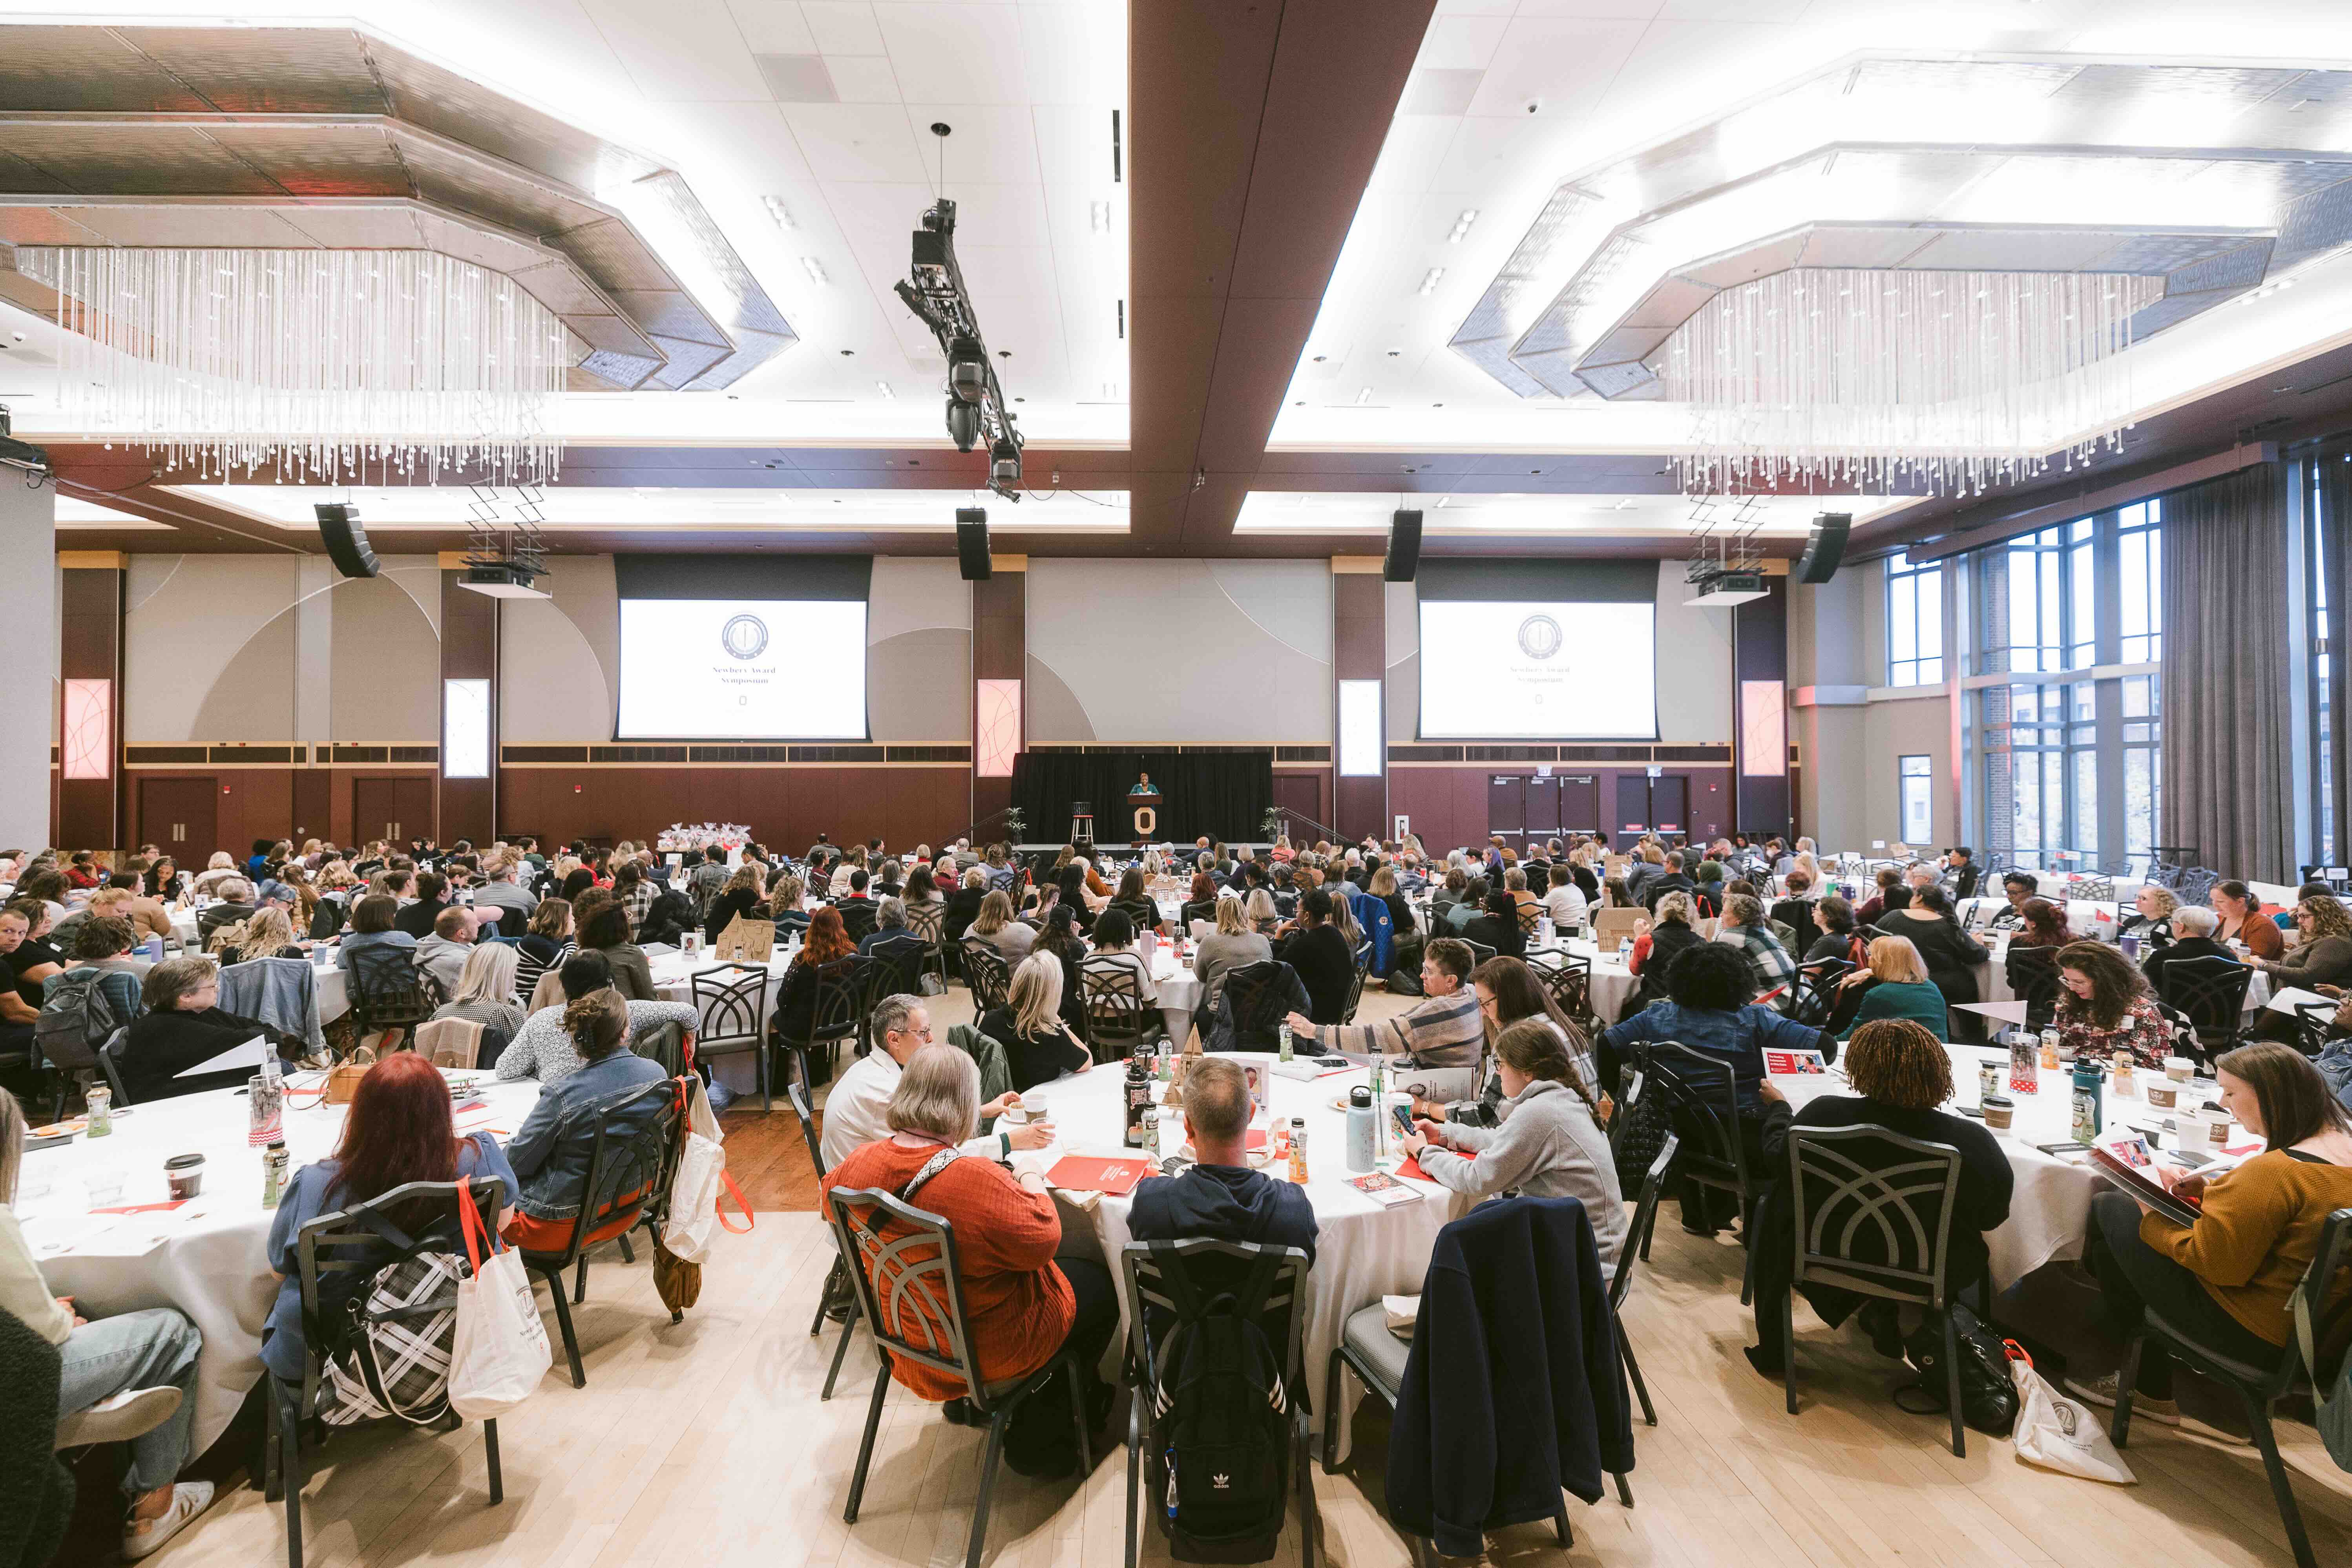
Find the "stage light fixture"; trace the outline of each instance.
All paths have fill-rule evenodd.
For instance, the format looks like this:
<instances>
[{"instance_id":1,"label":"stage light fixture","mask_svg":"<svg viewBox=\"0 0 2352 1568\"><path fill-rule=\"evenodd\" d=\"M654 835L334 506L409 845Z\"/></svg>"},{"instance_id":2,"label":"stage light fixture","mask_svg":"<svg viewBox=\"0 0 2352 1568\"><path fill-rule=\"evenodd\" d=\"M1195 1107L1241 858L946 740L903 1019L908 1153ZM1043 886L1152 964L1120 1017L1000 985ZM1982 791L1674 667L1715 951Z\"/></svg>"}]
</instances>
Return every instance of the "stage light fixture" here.
<instances>
[{"instance_id":1,"label":"stage light fixture","mask_svg":"<svg viewBox=\"0 0 2352 1568\"><path fill-rule=\"evenodd\" d=\"M962 401L951 394L945 401L945 416L947 430L958 451L970 452L976 443L981 427L982 411L978 404Z\"/></svg>"},{"instance_id":2,"label":"stage light fixture","mask_svg":"<svg viewBox=\"0 0 2352 1568\"><path fill-rule=\"evenodd\" d=\"M912 237L909 277L895 285L897 295L933 334L948 364L945 413L948 433L960 451L971 451L984 439L991 454L989 488L1010 501L1020 500L1023 437L1014 424L953 251L956 204L943 196L926 211ZM934 126L935 133L945 135L945 126Z\"/></svg>"}]
</instances>

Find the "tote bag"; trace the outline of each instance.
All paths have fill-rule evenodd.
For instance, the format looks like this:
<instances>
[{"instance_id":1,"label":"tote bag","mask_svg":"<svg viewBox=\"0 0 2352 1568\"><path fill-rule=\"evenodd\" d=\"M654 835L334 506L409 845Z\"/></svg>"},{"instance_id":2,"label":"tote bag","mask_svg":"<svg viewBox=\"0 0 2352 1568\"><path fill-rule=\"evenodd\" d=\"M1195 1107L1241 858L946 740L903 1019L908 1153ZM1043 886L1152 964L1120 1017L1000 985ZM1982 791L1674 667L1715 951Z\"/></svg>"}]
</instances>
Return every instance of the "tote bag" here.
<instances>
[{"instance_id":1,"label":"tote bag","mask_svg":"<svg viewBox=\"0 0 2352 1568\"><path fill-rule=\"evenodd\" d=\"M459 1204L461 1226L472 1271L457 1288L456 1321L447 1382L448 1406L465 1418L488 1420L505 1415L534 1392L551 1363L551 1349L519 1251L511 1247L497 1251L473 1201Z\"/></svg>"},{"instance_id":2,"label":"tote bag","mask_svg":"<svg viewBox=\"0 0 2352 1568\"><path fill-rule=\"evenodd\" d=\"M2021 1405L2011 1434L2020 1460L2066 1474L2116 1484L2136 1484L2137 1478L2110 1440L2095 1410L2064 1396L2036 1372L2027 1352L2012 1340L2004 1344Z\"/></svg>"},{"instance_id":3,"label":"tote bag","mask_svg":"<svg viewBox=\"0 0 2352 1568\"><path fill-rule=\"evenodd\" d=\"M680 1080L686 1085L687 1112L684 1139L660 1242L680 1262L698 1265L708 1258L717 1226L725 1224L719 1212L722 1192L731 1190L747 1223L740 1227L726 1225L727 1229L747 1231L752 1227L747 1205L727 1172L722 1136L699 1077L689 1076Z\"/></svg>"}]
</instances>

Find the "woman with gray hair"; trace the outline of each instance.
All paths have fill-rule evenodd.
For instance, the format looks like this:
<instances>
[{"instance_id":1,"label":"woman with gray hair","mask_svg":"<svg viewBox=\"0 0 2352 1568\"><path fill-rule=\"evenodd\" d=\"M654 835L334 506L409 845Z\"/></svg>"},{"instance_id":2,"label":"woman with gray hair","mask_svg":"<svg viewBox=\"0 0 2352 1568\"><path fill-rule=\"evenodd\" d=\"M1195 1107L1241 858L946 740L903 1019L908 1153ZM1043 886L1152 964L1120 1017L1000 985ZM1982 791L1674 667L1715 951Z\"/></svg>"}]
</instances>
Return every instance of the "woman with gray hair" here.
<instances>
[{"instance_id":1,"label":"woman with gray hair","mask_svg":"<svg viewBox=\"0 0 2352 1568\"><path fill-rule=\"evenodd\" d=\"M227 1013L218 1007L218 970L213 959L194 954L164 959L149 969L142 980L142 1001L146 1010L130 1027L114 1058L126 1096L134 1104L244 1084L257 1069L251 1065L187 1078L178 1075L260 1037L271 1043L282 1059L297 1060L307 1047L304 1042L254 1019Z\"/></svg>"},{"instance_id":2,"label":"woman with gray hair","mask_svg":"<svg viewBox=\"0 0 2352 1568\"><path fill-rule=\"evenodd\" d=\"M151 1554L210 1504L215 1488L207 1482L175 1483L189 1457L202 1335L185 1315L166 1307L84 1320L70 1299L58 1299L49 1289L13 1211L27 1122L15 1097L0 1089L0 1310L11 1314L60 1353L56 1415L61 1418L121 1394L134 1410L159 1408L178 1392L177 1411L129 1445L130 1465L122 1486L130 1505L122 1528L122 1556L133 1560ZM31 1489L11 1493L37 1520L44 1501L38 1477L28 1477ZM59 1503L70 1513L72 1488L65 1487ZM29 1412L11 1411L16 1420L29 1419Z\"/></svg>"},{"instance_id":3,"label":"woman with gray hair","mask_svg":"<svg viewBox=\"0 0 2352 1568\"><path fill-rule=\"evenodd\" d=\"M823 1183L828 1221L835 1194L852 1194L851 1209L870 1222L885 1245L910 1233L877 1208L857 1209L854 1195L880 1191L947 1222L956 1239L968 1353L974 1377L984 1385L1025 1378L1069 1349L1080 1366L1088 1425L1098 1427L1111 1402L1095 1373L1119 1318L1115 1287L1106 1268L1091 1259L1055 1258L1063 1236L1059 1216L1042 1171L1026 1166L1017 1175L990 1160L961 1155L957 1148L976 1131L980 1103L979 1070L969 1054L952 1046L935 1044L919 1047L905 1064L887 1107L888 1135L855 1150L828 1172ZM1077 1447L1068 1393L1055 1379L1022 1404L1006 1431L1004 1458L1017 1473L1038 1479L1060 1479L1076 1468ZM946 1326L938 1300L919 1289L884 1293L892 1279L873 1279L874 1293L895 1309L894 1331L916 1344L946 1345ZM890 1375L919 1397L945 1405L949 1421L967 1425L975 1418L961 1378L894 1357Z\"/></svg>"},{"instance_id":4,"label":"woman with gray hair","mask_svg":"<svg viewBox=\"0 0 2352 1568\"><path fill-rule=\"evenodd\" d=\"M2201 959L2220 959L2235 965L2242 960L2217 938L2221 917L2212 909L2200 905L2180 905L2168 915L2175 938L2170 943L2154 947L2142 960L2141 967L2154 994L2164 999L2163 975L2168 966L2175 963Z\"/></svg>"}]
</instances>

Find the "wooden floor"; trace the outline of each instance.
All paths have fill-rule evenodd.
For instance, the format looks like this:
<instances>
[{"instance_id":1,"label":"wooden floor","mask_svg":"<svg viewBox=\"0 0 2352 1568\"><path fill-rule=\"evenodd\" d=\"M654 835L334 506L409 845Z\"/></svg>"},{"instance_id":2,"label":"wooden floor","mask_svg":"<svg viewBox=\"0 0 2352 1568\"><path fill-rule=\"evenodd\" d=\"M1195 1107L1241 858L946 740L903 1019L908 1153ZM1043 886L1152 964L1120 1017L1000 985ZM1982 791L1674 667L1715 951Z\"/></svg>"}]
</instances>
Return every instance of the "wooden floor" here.
<instances>
[{"instance_id":1,"label":"wooden floor","mask_svg":"<svg viewBox=\"0 0 2352 1568\"><path fill-rule=\"evenodd\" d=\"M755 1230L723 1241L698 1306L676 1327L655 1300L648 1264L598 1260L577 1319L590 1384L575 1391L559 1371L502 1428L506 1502L488 1506L481 1432L369 1431L335 1437L305 1494L310 1563L574 1568L738 1563L765 1568L952 1567L962 1561L982 1437L893 1391L859 1524L840 1521L876 1363L863 1336L853 1344L835 1400L817 1399L834 1341L806 1333L831 1251L808 1205L813 1184L794 1123L781 1101L773 1119L730 1112L730 1161L757 1182ZM1738 1301L1740 1250L1681 1236L1669 1216L1627 1310L1627 1326L1659 1408L1658 1428L1636 1427L1635 1506L1571 1504L1576 1546L1563 1552L1546 1526L1518 1527L1490 1539L1491 1559L1641 1564L2064 1564L2066 1568L2193 1568L2291 1562L2257 1456L2141 1422L2128 1457L2142 1484L2113 1488L2026 1468L2009 1444L1970 1435L1967 1459L1950 1456L1941 1418L1904 1415L1885 1397L1899 1375L1849 1331L1835 1335L1798 1309L1804 1410L1794 1418L1738 1354L1751 1327ZM1081 1482L1034 1483L1006 1471L999 1481L988 1562L994 1568L1117 1568L1123 1549L1124 1448ZM1342 1568L1402 1568L1409 1556L1381 1507L1386 1418L1366 1401L1350 1468L1316 1479L1325 1555ZM239 1488L155 1560L173 1568L283 1562L280 1511ZM2281 1427L2315 1552L2323 1563L2352 1563L2352 1479L2335 1469L2308 1426ZM1297 1563L1296 1519L1275 1562ZM1170 1561L1147 1527L1145 1557Z\"/></svg>"}]
</instances>

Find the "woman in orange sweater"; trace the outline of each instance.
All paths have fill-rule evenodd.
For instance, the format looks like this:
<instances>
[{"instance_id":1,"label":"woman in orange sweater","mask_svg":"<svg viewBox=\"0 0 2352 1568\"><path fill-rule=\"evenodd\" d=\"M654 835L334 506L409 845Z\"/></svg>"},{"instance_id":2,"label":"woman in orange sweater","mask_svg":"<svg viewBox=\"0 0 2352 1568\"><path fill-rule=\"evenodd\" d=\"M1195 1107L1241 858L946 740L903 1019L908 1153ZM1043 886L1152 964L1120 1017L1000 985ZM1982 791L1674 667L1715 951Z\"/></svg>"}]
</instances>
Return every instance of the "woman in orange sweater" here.
<instances>
[{"instance_id":1,"label":"woman in orange sweater","mask_svg":"<svg viewBox=\"0 0 2352 1568\"><path fill-rule=\"evenodd\" d=\"M2312 1263L2323 1226L2331 1212L2352 1205L2352 1121L2307 1058L2282 1044L2260 1044L2228 1052L2215 1064L2223 1103L2250 1133L2265 1140L2265 1151L2211 1181L2191 1174L2174 1190L2200 1199L2201 1212L2194 1226L2184 1226L2141 1207L2123 1191L2105 1191L2094 1198L2087 1258L2118 1327L2128 1335L2149 1308L2200 1344L2234 1360L2266 1368L2276 1365L2293 1332L2290 1297ZM2135 1384L2134 1412L2233 1441L2244 1439L2182 1416L2173 1400L2171 1360L2152 1339L2144 1349ZM2119 1373L2092 1382L2066 1381L2070 1391L2095 1404L2114 1405Z\"/></svg>"},{"instance_id":2,"label":"woman in orange sweater","mask_svg":"<svg viewBox=\"0 0 2352 1568\"><path fill-rule=\"evenodd\" d=\"M1097 1370L1119 1318L1115 1287L1107 1268L1092 1259L1055 1259L1062 1235L1058 1213L1041 1173L1027 1170L1017 1176L990 1160L957 1152L977 1131L980 1083L974 1058L954 1046L925 1045L906 1062L887 1110L890 1135L861 1147L836 1164L824 1179L827 1221L832 1190L880 1188L950 1222L956 1240L969 1346L983 1385L1029 1375L1068 1345L1077 1352L1090 1423L1098 1426L1111 1403ZM1006 1433L1005 1461L1023 1475L1051 1479L1075 1471L1078 1456L1067 1393L1055 1383L1024 1402ZM967 1425L975 1418L963 1379L899 1358L891 1363L894 1379L922 1398L943 1404L950 1422ZM898 1293L897 1333L917 1346L946 1347L946 1297L910 1288ZM898 1256L896 1273L937 1255L928 1247ZM885 1243L908 1233L892 1220L878 1228Z\"/></svg>"}]
</instances>

